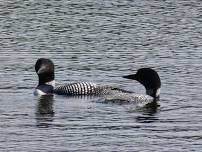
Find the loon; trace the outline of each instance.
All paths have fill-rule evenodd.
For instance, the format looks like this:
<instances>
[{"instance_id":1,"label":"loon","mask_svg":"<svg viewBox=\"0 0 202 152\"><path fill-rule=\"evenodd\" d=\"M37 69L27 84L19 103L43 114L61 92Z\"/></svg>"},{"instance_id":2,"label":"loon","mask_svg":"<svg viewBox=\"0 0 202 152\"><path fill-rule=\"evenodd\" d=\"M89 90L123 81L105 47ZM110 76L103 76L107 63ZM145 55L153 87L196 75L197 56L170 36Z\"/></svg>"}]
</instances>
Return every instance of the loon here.
<instances>
[{"instance_id":1,"label":"loon","mask_svg":"<svg viewBox=\"0 0 202 152\"><path fill-rule=\"evenodd\" d=\"M146 95L140 94L136 94L133 92L126 91L115 94L111 96L106 97L105 101L109 102L110 101L114 102L120 101L121 103L125 102L139 103L143 103L145 104L155 102L159 100L160 98L160 93L161 81L159 76L157 72L154 70L150 68L142 68L138 70L136 74L129 75L125 76L123 76L123 78L135 80L142 84L145 87L146 91Z\"/></svg>"},{"instance_id":2,"label":"loon","mask_svg":"<svg viewBox=\"0 0 202 152\"><path fill-rule=\"evenodd\" d=\"M37 87L35 88L34 95L50 95L56 93L54 94L63 95L98 95L109 94L110 90L116 90L113 87L105 85L97 85L96 83L86 82L81 82L66 84L59 86L55 87L55 82L54 77L55 79L54 68L54 63L49 59L43 58L39 58L36 63L35 66L35 70L38 76L39 82Z\"/></svg>"},{"instance_id":3,"label":"loon","mask_svg":"<svg viewBox=\"0 0 202 152\"><path fill-rule=\"evenodd\" d=\"M122 77L125 78L135 80L142 84L145 87L146 91L146 95L136 94L130 91L106 85L99 85L95 83L87 82L79 82L67 84L55 87L55 82L54 77L55 79L54 70L54 66L53 62L49 59L43 58L39 58L41 59L38 59L35 65L35 70L38 76L39 80L38 86L35 89L34 94L37 95L47 95L51 94L68 95L68 96L73 95L89 95L104 96L106 101L112 101L116 100L123 101L127 101L131 102L135 101L137 102L146 101L150 102L159 100L161 83L160 78L156 71L150 68L142 68L138 70L136 74L128 75Z\"/></svg>"}]
</instances>

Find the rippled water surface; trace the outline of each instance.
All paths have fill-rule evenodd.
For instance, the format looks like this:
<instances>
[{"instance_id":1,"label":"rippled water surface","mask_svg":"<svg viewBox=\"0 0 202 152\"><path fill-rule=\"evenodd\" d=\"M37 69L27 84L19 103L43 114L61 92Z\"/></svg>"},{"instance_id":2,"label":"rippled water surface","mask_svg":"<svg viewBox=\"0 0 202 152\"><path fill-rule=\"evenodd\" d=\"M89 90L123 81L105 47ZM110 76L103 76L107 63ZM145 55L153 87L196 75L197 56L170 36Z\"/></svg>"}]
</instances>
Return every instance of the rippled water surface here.
<instances>
[{"instance_id":1,"label":"rippled water surface","mask_svg":"<svg viewBox=\"0 0 202 152\"><path fill-rule=\"evenodd\" d=\"M183 0L139 0L135 1L131 0L114 1L72 0L0 0L0 116L0 151L124 151L188 151L201 151L202 147L202 68L202 2L198 0L189 1ZM140 67L151 67L157 70L162 80L160 107L152 110L136 109L133 105L105 104L98 102L96 97L71 97L57 96L40 98L33 96L33 89L37 84L38 79L34 70L34 65L38 57L52 58L56 67L56 79L58 83L81 81L88 81L113 85L140 93L145 93L144 88L135 81L125 80L121 76L134 73Z\"/></svg>"}]
</instances>

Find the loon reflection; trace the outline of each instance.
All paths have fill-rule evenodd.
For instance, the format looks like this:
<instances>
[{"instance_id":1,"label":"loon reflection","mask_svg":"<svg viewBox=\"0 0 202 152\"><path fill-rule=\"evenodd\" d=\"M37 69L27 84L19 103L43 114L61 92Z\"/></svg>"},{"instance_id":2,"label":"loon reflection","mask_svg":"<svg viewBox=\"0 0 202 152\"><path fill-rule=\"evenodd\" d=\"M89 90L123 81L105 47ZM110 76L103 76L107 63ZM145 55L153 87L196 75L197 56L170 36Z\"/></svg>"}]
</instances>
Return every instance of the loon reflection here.
<instances>
[{"instance_id":1,"label":"loon reflection","mask_svg":"<svg viewBox=\"0 0 202 152\"><path fill-rule=\"evenodd\" d=\"M45 95L40 97L39 96L38 102L36 108L35 116L36 120L36 125L39 127L45 127L45 128L50 126L52 121L54 120L54 111L53 107L54 99L52 95Z\"/></svg>"}]
</instances>

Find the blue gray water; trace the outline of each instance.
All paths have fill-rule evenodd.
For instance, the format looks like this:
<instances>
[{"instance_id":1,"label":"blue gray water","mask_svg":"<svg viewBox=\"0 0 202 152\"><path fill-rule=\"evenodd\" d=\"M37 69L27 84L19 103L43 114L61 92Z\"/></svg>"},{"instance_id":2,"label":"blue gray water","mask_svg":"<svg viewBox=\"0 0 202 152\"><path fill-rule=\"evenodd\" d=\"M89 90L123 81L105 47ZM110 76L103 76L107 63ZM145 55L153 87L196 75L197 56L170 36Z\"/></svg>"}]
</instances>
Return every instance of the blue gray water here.
<instances>
[{"instance_id":1,"label":"blue gray water","mask_svg":"<svg viewBox=\"0 0 202 152\"><path fill-rule=\"evenodd\" d=\"M97 1L91 0L41 0L1 0L0 5L0 106L0 151L76 151L161 151L181 151L185 152L195 151L199 152L202 148L202 67L202 2L198 0L189 1L185 0L136 0L112 0ZM52 58L56 66L56 79L58 83L81 81L88 81L113 85L139 93L145 93L144 88L138 82L122 79L123 75L135 73L138 68L145 67L152 67L158 71L162 80L160 108L152 110L135 109L133 105L105 104L97 102L98 98L84 98L57 96L39 99L32 94L38 80L34 70L34 65L38 57Z\"/></svg>"}]
</instances>

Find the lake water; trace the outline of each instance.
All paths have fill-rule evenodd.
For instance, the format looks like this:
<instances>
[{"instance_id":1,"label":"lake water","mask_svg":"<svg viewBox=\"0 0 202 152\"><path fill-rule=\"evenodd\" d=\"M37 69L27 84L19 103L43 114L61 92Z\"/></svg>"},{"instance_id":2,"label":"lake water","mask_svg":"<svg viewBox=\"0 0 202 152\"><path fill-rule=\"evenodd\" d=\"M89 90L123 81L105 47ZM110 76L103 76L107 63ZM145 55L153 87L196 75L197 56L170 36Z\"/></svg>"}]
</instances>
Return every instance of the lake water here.
<instances>
[{"instance_id":1,"label":"lake water","mask_svg":"<svg viewBox=\"0 0 202 152\"><path fill-rule=\"evenodd\" d=\"M186 152L195 151L199 152L202 148L202 67L202 2L198 0L189 1L185 0L139 0L135 1L131 0L105 0L101 1L87 0L43 0L0 0L0 116L0 151L20 151L83 151L142 151L146 152L155 151L179 151ZM138 82L122 79L123 75L135 73L137 69L144 67L151 67L157 70L162 80L160 107L152 111L135 109L133 105L107 104L95 102L99 99L95 97L69 97L59 96L40 98L33 95L33 90L39 80L34 70L35 61L41 57L51 58L54 62L56 67L56 79L57 83L84 81L113 85L139 93L145 93L144 89Z\"/></svg>"}]
</instances>

